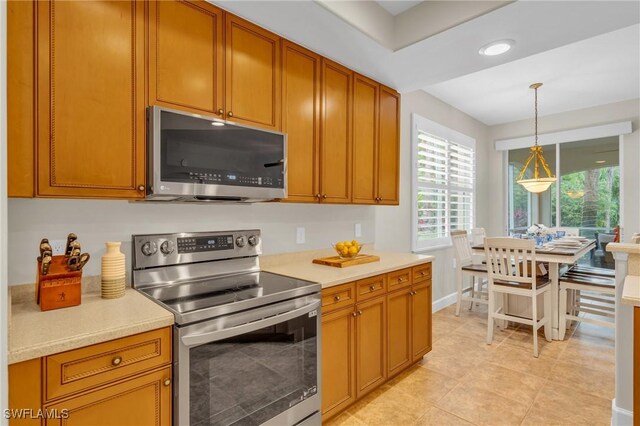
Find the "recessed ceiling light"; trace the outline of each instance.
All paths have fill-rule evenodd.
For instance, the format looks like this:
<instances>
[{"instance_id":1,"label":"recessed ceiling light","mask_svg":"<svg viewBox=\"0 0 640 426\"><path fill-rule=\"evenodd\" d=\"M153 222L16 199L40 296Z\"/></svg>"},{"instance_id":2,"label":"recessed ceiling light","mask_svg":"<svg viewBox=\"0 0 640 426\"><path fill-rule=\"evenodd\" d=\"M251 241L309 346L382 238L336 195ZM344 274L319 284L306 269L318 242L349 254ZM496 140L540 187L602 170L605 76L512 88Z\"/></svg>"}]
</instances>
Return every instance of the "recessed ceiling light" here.
<instances>
[{"instance_id":1,"label":"recessed ceiling light","mask_svg":"<svg viewBox=\"0 0 640 426\"><path fill-rule=\"evenodd\" d=\"M494 56L499 55L505 53L509 50L515 45L515 41L510 39L504 39L506 40L501 40L490 43L484 46L479 50L479 54L485 56Z\"/></svg>"},{"instance_id":2,"label":"recessed ceiling light","mask_svg":"<svg viewBox=\"0 0 640 426\"><path fill-rule=\"evenodd\" d=\"M211 123L212 126L224 126L225 124L223 122L213 121Z\"/></svg>"},{"instance_id":3,"label":"recessed ceiling light","mask_svg":"<svg viewBox=\"0 0 640 426\"><path fill-rule=\"evenodd\" d=\"M603 164L607 161L603 160L598 160L594 162L597 164Z\"/></svg>"}]
</instances>

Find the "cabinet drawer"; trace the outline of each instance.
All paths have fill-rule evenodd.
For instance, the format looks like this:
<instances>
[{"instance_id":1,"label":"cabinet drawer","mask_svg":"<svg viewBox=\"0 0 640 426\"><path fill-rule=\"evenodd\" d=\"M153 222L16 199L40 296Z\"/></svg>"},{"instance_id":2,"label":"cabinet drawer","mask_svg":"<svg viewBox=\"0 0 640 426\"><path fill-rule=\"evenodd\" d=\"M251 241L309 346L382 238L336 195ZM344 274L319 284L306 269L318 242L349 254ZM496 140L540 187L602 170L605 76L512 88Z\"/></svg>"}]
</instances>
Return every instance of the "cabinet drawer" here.
<instances>
[{"instance_id":1,"label":"cabinet drawer","mask_svg":"<svg viewBox=\"0 0 640 426\"><path fill-rule=\"evenodd\" d=\"M352 305L355 303L355 283L353 282L325 289L322 290L322 309L323 313L334 311L338 309Z\"/></svg>"},{"instance_id":2,"label":"cabinet drawer","mask_svg":"<svg viewBox=\"0 0 640 426\"><path fill-rule=\"evenodd\" d=\"M387 284L386 275L379 275L376 276L357 281L356 284L357 297L357 301L367 300L378 296L383 295L387 292Z\"/></svg>"},{"instance_id":3,"label":"cabinet drawer","mask_svg":"<svg viewBox=\"0 0 640 426\"><path fill-rule=\"evenodd\" d=\"M45 363L46 389L45 399L50 400L86 389L91 388L151 369L171 362L171 328L169 327L119 339L53 355L46 357Z\"/></svg>"},{"instance_id":4,"label":"cabinet drawer","mask_svg":"<svg viewBox=\"0 0 640 426\"><path fill-rule=\"evenodd\" d=\"M388 288L389 292L393 291L397 289L403 288L411 285L411 268L408 268L396 271L387 274Z\"/></svg>"},{"instance_id":5,"label":"cabinet drawer","mask_svg":"<svg viewBox=\"0 0 640 426\"><path fill-rule=\"evenodd\" d=\"M432 276L432 267L431 263L424 263L426 264L419 265L412 268L412 280L414 284L425 281L430 280Z\"/></svg>"}]
</instances>

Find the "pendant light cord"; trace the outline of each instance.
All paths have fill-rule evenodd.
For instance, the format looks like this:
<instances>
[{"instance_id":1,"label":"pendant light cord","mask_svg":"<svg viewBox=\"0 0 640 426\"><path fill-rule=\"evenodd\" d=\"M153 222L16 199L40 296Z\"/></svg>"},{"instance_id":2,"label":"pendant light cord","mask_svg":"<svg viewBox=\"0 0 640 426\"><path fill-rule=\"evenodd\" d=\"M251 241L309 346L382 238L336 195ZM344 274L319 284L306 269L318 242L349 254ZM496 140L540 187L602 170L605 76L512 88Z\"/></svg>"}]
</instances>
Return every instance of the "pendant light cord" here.
<instances>
[{"instance_id":1,"label":"pendant light cord","mask_svg":"<svg viewBox=\"0 0 640 426\"><path fill-rule=\"evenodd\" d=\"M538 146L538 103L537 92L538 88L537 86L534 90L534 117L535 137L535 146Z\"/></svg>"}]
</instances>

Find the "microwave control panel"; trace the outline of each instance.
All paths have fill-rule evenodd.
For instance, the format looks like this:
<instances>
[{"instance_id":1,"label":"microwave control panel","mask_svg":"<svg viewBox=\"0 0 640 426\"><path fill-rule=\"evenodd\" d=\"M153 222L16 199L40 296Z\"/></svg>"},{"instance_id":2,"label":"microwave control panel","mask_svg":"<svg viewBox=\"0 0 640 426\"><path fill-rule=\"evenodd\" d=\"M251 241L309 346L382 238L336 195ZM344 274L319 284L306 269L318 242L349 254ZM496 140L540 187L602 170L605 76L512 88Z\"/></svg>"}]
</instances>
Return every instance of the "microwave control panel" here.
<instances>
[{"instance_id":1,"label":"microwave control panel","mask_svg":"<svg viewBox=\"0 0 640 426\"><path fill-rule=\"evenodd\" d=\"M237 186L270 187L281 188L283 184L283 179L266 176L252 176L220 171L215 172L189 172L189 181L194 183L211 184L219 184Z\"/></svg>"}]
</instances>

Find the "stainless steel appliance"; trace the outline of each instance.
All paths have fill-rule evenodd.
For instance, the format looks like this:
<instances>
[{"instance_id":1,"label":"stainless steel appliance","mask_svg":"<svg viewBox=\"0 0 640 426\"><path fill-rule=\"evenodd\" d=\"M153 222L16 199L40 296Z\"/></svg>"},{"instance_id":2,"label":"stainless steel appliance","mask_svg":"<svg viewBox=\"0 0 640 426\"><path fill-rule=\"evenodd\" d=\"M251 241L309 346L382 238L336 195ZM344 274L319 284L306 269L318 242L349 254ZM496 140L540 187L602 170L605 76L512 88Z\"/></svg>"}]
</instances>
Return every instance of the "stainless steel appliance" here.
<instances>
[{"instance_id":1,"label":"stainless steel appliance","mask_svg":"<svg viewBox=\"0 0 640 426\"><path fill-rule=\"evenodd\" d=\"M320 303L319 284L260 271L258 256L261 252L260 230L208 232L133 236L133 287L175 314L173 355L174 359L174 425L257 425L261 424L286 425L320 425Z\"/></svg>"},{"instance_id":2,"label":"stainless steel appliance","mask_svg":"<svg viewBox=\"0 0 640 426\"><path fill-rule=\"evenodd\" d=\"M148 183L146 199L155 201L238 202L253 202L287 197L287 178L286 163L287 153L286 134L248 127L211 117L154 106L148 109L149 126L148 151Z\"/></svg>"}]
</instances>

